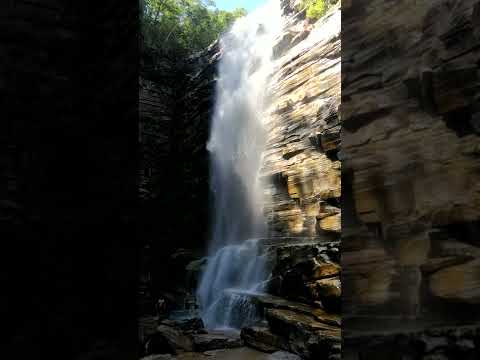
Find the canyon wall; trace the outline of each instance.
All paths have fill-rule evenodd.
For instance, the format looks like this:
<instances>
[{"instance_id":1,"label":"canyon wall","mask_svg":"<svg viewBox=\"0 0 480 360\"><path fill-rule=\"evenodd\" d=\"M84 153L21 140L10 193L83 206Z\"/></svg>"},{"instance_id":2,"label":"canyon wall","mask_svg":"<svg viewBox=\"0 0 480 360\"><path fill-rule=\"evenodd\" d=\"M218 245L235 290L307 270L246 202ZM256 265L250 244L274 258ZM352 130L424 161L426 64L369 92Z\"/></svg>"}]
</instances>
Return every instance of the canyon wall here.
<instances>
[{"instance_id":1,"label":"canyon wall","mask_svg":"<svg viewBox=\"0 0 480 360\"><path fill-rule=\"evenodd\" d=\"M479 319L480 204L479 163L480 130L478 112L479 80L478 76L480 7L477 1L439 1L348 1L343 3L342 34L342 103L341 108L343 193L342 268L344 330L347 337L360 335L365 331L405 328L406 333L418 331L410 339L426 339L426 345L405 345L404 353L415 350L416 358L469 358L476 354L474 347L462 348L459 344L466 339L479 339L472 329L443 347L438 340L421 332L424 327L474 322ZM372 358L384 358L402 346L398 342L391 346L387 345ZM357 360L359 348L369 342L364 338L353 347L358 351L351 358Z\"/></svg>"},{"instance_id":2,"label":"canyon wall","mask_svg":"<svg viewBox=\"0 0 480 360\"><path fill-rule=\"evenodd\" d=\"M327 16L313 23L304 17L306 13L295 11L295 2L283 1L284 11L288 23L281 38L275 46L276 67L269 90L273 101L267 111L266 127L267 131L267 147L264 154L264 162L262 173L267 182L265 214L267 218L271 235L278 235L339 238L341 223L341 200L340 162L337 156L340 140L340 128L337 112L340 101L340 12L338 6L329 10Z\"/></svg>"},{"instance_id":3,"label":"canyon wall","mask_svg":"<svg viewBox=\"0 0 480 360\"><path fill-rule=\"evenodd\" d=\"M320 356L331 359L339 358L341 349L340 326L340 272L341 166L337 156L340 140L339 120L337 114L340 98L340 9L338 4L330 8L326 16L318 21L307 20L305 11L298 11L298 1L281 1L287 23L283 33L274 45L275 67L268 91L271 99L264 119L267 130L267 147L263 155L262 178L265 182L265 214L269 231L267 239L261 239L260 246L267 254L272 277L268 285L270 295L253 300L265 311L266 326L243 329L242 338L249 346L269 352L281 349L313 359ZM222 54L217 42L207 49L185 60L183 64L175 63L175 70L180 76L175 81L174 109L165 107L170 127L176 127L177 137L170 130L167 150L170 155L176 148L181 160L183 178L175 177L179 183L171 185L178 187L187 195L208 196L208 155L206 148L216 83L216 69ZM202 261L187 262L190 250L172 249L164 263L175 265L174 278L197 278ZM162 106L151 84L144 80L142 117L148 118L150 112ZM203 223L204 235L190 238L190 244L175 242L174 247L199 247L206 246L209 224L206 217ZM187 201L175 208L176 216L182 217L188 212L200 215L203 210L208 215L204 205L186 209L183 205L190 206L197 203ZM163 94L165 105L173 98ZM165 194L159 193L158 198L165 198ZM179 280L174 286L181 287ZM159 106L151 107L152 102Z\"/></svg>"},{"instance_id":4,"label":"canyon wall","mask_svg":"<svg viewBox=\"0 0 480 360\"><path fill-rule=\"evenodd\" d=\"M139 313L144 315L154 313L154 303L160 296L169 298L169 307L181 307L186 296L191 296L192 284L187 284L186 267L188 263L201 257L205 251L209 229L209 160L206 147L213 104L216 69L219 54L217 42L208 48L190 57L186 57L179 53L143 48L140 65L139 92L139 124L140 164L138 171L140 207L137 232L142 248L137 299Z\"/></svg>"}]
</instances>

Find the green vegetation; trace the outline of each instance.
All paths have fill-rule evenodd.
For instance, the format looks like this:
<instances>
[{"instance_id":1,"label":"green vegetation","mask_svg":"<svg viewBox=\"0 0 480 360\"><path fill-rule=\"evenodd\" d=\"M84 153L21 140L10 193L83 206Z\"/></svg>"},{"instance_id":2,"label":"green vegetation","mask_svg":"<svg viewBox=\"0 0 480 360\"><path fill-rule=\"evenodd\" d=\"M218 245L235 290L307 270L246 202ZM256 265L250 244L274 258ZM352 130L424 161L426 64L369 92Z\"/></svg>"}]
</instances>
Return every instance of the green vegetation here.
<instances>
[{"instance_id":1,"label":"green vegetation","mask_svg":"<svg viewBox=\"0 0 480 360\"><path fill-rule=\"evenodd\" d=\"M205 48L215 40L223 32L239 17L246 15L246 10L242 8L237 9L231 12L217 9L213 0L140 0L142 11L141 21L143 40L144 46L165 51L173 49L178 52L191 53Z\"/></svg>"},{"instance_id":2,"label":"green vegetation","mask_svg":"<svg viewBox=\"0 0 480 360\"><path fill-rule=\"evenodd\" d=\"M317 20L321 18L321 17L325 15L329 7L339 1L336 0L334 1L328 0L302 0L299 5L299 9L306 9L306 14L307 18L313 20Z\"/></svg>"}]
</instances>

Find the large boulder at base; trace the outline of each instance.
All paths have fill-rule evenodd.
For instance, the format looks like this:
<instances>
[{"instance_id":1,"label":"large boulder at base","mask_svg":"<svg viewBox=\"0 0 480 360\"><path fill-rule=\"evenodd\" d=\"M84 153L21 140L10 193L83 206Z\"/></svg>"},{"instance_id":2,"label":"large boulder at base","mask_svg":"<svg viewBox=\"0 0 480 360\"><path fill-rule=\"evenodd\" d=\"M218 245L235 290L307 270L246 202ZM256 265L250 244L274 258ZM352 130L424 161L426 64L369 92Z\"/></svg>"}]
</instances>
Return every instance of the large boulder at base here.
<instances>
[{"instance_id":1,"label":"large boulder at base","mask_svg":"<svg viewBox=\"0 0 480 360\"><path fill-rule=\"evenodd\" d=\"M235 348L243 346L243 341L240 337L240 334L236 332L219 332L213 331L206 334L198 334L193 336L193 339L195 351L202 352L212 350L220 349Z\"/></svg>"},{"instance_id":2,"label":"large boulder at base","mask_svg":"<svg viewBox=\"0 0 480 360\"><path fill-rule=\"evenodd\" d=\"M165 353L176 353L180 350L185 351L193 351L194 347L194 344L191 336L184 334L181 330L174 327L161 324L157 328L156 334L152 336L152 340L157 344L168 344L172 351L162 351ZM156 351L152 348L152 352L159 352L161 351ZM167 347L164 348L167 350Z\"/></svg>"},{"instance_id":3,"label":"large boulder at base","mask_svg":"<svg viewBox=\"0 0 480 360\"><path fill-rule=\"evenodd\" d=\"M281 309L266 309L266 318L273 333L283 336L288 342L289 351L298 354L306 359L332 359L341 353L341 331L340 327L330 325L317 321L314 317L289 310Z\"/></svg>"},{"instance_id":4,"label":"large boulder at base","mask_svg":"<svg viewBox=\"0 0 480 360\"><path fill-rule=\"evenodd\" d=\"M247 346L251 347L258 350L269 353L276 352L280 349L284 349L285 347L284 340L280 337L272 333L267 327L262 327L255 326L251 327L247 327L242 329L241 333L241 337Z\"/></svg>"}]
</instances>

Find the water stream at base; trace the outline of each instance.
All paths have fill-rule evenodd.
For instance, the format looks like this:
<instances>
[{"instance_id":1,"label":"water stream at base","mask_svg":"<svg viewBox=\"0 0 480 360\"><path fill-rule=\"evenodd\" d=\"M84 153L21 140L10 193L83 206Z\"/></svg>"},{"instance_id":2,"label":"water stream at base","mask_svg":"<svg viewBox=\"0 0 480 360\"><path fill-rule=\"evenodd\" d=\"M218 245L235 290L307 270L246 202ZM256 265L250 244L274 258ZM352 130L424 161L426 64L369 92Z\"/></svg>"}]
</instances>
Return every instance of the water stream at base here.
<instances>
[{"instance_id":1,"label":"water stream at base","mask_svg":"<svg viewBox=\"0 0 480 360\"><path fill-rule=\"evenodd\" d=\"M247 16L236 21L231 30L222 37L220 44L222 56L219 64L215 106L208 145L211 159L211 182L214 195L212 233L209 249L209 260L206 269L201 278L197 294L201 316L207 328L239 328L250 324L258 315L255 307L248 299L229 289L256 292L267 276L264 256L260 254L257 241L248 239L261 237L265 231L262 204L262 185L258 178L266 137L262 122L267 99L268 80L273 70L272 52L275 40L282 30L282 18L279 0L272 0Z\"/></svg>"}]
</instances>

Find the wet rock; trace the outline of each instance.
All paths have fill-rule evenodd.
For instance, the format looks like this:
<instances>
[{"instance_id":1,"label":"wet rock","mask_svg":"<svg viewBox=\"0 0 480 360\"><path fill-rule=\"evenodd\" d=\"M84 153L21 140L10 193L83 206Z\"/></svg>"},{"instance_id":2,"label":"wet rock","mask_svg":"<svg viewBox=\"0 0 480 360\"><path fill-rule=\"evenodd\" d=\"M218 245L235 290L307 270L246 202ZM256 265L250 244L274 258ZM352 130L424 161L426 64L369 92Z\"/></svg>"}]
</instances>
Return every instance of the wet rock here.
<instances>
[{"instance_id":1,"label":"wet rock","mask_svg":"<svg viewBox=\"0 0 480 360\"><path fill-rule=\"evenodd\" d=\"M162 345L166 342L175 354L178 350L189 351L193 351L194 347L194 343L191 336L184 334L181 330L171 326L163 325L158 325L156 334L151 339L155 339L155 342ZM168 350L164 352L169 352Z\"/></svg>"},{"instance_id":2,"label":"wet rock","mask_svg":"<svg viewBox=\"0 0 480 360\"><path fill-rule=\"evenodd\" d=\"M341 329L338 327L322 323L316 320L312 317L304 314L300 314L290 310L278 309L266 309L266 318L272 332L288 339L288 345L289 351L296 353L307 359L327 358L340 352L341 336Z\"/></svg>"},{"instance_id":3,"label":"wet rock","mask_svg":"<svg viewBox=\"0 0 480 360\"><path fill-rule=\"evenodd\" d=\"M240 334L235 332L221 332L213 331L206 334L199 334L193 336L193 340L195 351L200 352L219 349L226 349L235 348L243 346L243 341L240 337Z\"/></svg>"},{"instance_id":4,"label":"wet rock","mask_svg":"<svg viewBox=\"0 0 480 360\"><path fill-rule=\"evenodd\" d=\"M179 329L184 332L192 332L204 329L204 324L201 318L186 318L188 319L183 319L175 320L167 319L160 322L162 323L160 324Z\"/></svg>"},{"instance_id":5,"label":"wet rock","mask_svg":"<svg viewBox=\"0 0 480 360\"><path fill-rule=\"evenodd\" d=\"M341 283L339 278L330 278L326 279L317 280L310 284L309 288L311 297L313 301L320 300L323 305L327 310L335 312L339 312L341 305Z\"/></svg>"},{"instance_id":6,"label":"wet rock","mask_svg":"<svg viewBox=\"0 0 480 360\"><path fill-rule=\"evenodd\" d=\"M273 266L273 276L267 284L269 290L272 294L282 296L292 300L300 301L312 304L322 304L324 299L328 309L337 309L334 304L336 301L332 297L332 293L327 294L325 291L314 291L316 286L312 286L317 280L339 276L341 268L337 261L339 261L339 250L337 242L326 242L296 244L294 243L280 246L274 251L269 252Z\"/></svg>"},{"instance_id":7,"label":"wet rock","mask_svg":"<svg viewBox=\"0 0 480 360\"><path fill-rule=\"evenodd\" d=\"M241 337L244 341L247 346L251 347L264 352L274 352L285 347L283 339L278 336L273 334L267 327L248 327L242 329L241 333Z\"/></svg>"},{"instance_id":8,"label":"wet rock","mask_svg":"<svg viewBox=\"0 0 480 360\"><path fill-rule=\"evenodd\" d=\"M341 315L333 313L329 313L322 309L303 303L287 300L287 299L275 296L262 294L252 294L252 301L256 301L262 305L264 309L283 309L293 311L298 313L307 315L313 317L317 321L334 326L341 326Z\"/></svg>"},{"instance_id":9,"label":"wet rock","mask_svg":"<svg viewBox=\"0 0 480 360\"><path fill-rule=\"evenodd\" d=\"M275 294L280 294L281 290L282 283L283 281L283 277L281 276L275 276L266 281L265 288L268 293Z\"/></svg>"},{"instance_id":10,"label":"wet rock","mask_svg":"<svg viewBox=\"0 0 480 360\"><path fill-rule=\"evenodd\" d=\"M307 24L304 26L296 27L295 29L291 29L285 32L282 36L280 41L274 46L273 50L274 58L278 58L282 56L289 50L296 45L306 38L310 34L311 28Z\"/></svg>"},{"instance_id":11,"label":"wet rock","mask_svg":"<svg viewBox=\"0 0 480 360\"><path fill-rule=\"evenodd\" d=\"M285 272L285 271L316 257L320 252L317 244L313 244L299 245L291 244L293 245L279 247L276 251L276 265L273 271L274 274L281 274Z\"/></svg>"}]
</instances>

